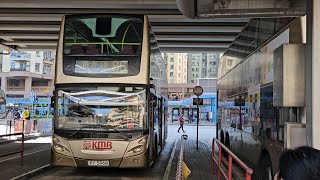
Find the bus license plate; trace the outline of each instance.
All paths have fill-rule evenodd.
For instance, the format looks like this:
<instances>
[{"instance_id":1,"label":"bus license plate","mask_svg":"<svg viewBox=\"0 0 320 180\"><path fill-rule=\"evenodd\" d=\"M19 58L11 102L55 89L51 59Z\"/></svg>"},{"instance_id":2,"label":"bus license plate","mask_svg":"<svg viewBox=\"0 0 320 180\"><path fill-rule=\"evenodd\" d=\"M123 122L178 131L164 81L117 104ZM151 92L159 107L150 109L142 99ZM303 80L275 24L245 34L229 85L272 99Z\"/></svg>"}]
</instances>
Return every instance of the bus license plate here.
<instances>
[{"instance_id":1,"label":"bus license plate","mask_svg":"<svg viewBox=\"0 0 320 180\"><path fill-rule=\"evenodd\" d=\"M88 161L88 166L109 166L109 161Z\"/></svg>"}]
</instances>

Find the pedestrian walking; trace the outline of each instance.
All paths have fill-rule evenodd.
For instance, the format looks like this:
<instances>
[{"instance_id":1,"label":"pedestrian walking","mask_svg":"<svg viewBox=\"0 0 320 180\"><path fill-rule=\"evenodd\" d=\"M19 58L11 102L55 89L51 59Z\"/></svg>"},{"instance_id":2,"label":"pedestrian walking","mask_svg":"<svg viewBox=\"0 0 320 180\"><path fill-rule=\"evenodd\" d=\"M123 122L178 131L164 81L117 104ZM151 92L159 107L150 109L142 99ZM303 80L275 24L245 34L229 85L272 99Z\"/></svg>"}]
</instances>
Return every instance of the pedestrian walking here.
<instances>
[{"instance_id":1,"label":"pedestrian walking","mask_svg":"<svg viewBox=\"0 0 320 180\"><path fill-rule=\"evenodd\" d=\"M182 130L185 134L184 128L183 130L183 126L185 119L184 121L183 115L180 115L178 120L180 125L180 126L178 130L179 134L180 133L180 129L182 129Z\"/></svg>"}]
</instances>

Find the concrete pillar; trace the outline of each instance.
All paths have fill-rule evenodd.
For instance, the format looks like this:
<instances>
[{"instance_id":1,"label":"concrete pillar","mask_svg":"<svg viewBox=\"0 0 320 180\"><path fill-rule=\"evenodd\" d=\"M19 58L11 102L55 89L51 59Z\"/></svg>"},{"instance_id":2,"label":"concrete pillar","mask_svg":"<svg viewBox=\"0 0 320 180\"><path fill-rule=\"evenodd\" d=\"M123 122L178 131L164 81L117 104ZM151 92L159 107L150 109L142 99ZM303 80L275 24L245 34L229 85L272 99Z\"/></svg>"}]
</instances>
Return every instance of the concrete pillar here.
<instances>
[{"instance_id":1,"label":"concrete pillar","mask_svg":"<svg viewBox=\"0 0 320 180\"><path fill-rule=\"evenodd\" d=\"M320 0L307 0L307 37L306 70L306 112L307 134L307 143L315 148L320 149L320 133L319 129L320 125L320 85L319 81L320 73L320 40L319 42L320 36Z\"/></svg>"},{"instance_id":2,"label":"concrete pillar","mask_svg":"<svg viewBox=\"0 0 320 180\"><path fill-rule=\"evenodd\" d=\"M30 98L30 96L32 88L31 89L32 83L32 77L28 77L26 78L25 79L25 98Z\"/></svg>"},{"instance_id":3,"label":"concrete pillar","mask_svg":"<svg viewBox=\"0 0 320 180\"><path fill-rule=\"evenodd\" d=\"M6 94L7 86L7 77L6 76L2 76L1 79L1 90L3 90Z\"/></svg>"}]
</instances>

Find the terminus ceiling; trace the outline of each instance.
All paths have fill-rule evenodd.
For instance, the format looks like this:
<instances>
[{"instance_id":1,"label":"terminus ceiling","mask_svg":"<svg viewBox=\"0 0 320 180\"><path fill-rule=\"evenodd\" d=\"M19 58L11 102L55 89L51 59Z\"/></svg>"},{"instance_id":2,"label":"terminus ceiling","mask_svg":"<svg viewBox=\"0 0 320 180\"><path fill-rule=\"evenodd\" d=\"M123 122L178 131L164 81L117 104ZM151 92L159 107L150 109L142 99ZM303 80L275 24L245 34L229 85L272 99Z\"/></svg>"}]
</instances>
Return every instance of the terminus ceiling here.
<instances>
[{"instance_id":1,"label":"terminus ceiling","mask_svg":"<svg viewBox=\"0 0 320 180\"><path fill-rule=\"evenodd\" d=\"M279 16L300 15L305 13L305 9L301 5L302 0L74 0L70 1L66 0L0 0L0 48L5 49L10 48L20 50L51 50L56 48L61 18L64 14L91 13L121 13L144 14L148 15L160 47L163 52L202 52L209 51L226 52L236 38L250 20L254 13L260 12L260 16L266 17L270 12Z\"/></svg>"},{"instance_id":2,"label":"terminus ceiling","mask_svg":"<svg viewBox=\"0 0 320 180\"><path fill-rule=\"evenodd\" d=\"M248 18L226 18L204 19L193 19L186 17L179 11L176 0L71 0L0 0L0 44L3 49L8 47L19 50L51 50L56 48L61 18L64 14L85 13L124 13L145 14L149 15L150 21L160 47L162 52L186 52L195 51L200 52L211 51L225 52L245 26L250 19Z\"/></svg>"}]
</instances>

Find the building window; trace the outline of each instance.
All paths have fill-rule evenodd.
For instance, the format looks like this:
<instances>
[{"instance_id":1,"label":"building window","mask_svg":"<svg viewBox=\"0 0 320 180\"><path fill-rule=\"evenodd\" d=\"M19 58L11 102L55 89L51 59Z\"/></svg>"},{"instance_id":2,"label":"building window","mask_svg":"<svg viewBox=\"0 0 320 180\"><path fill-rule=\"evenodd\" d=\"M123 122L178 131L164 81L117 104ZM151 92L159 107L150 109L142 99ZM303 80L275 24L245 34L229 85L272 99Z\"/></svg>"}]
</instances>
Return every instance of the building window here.
<instances>
[{"instance_id":1,"label":"building window","mask_svg":"<svg viewBox=\"0 0 320 180\"><path fill-rule=\"evenodd\" d=\"M173 69L175 67L172 65L170 65L170 69Z\"/></svg>"},{"instance_id":2,"label":"building window","mask_svg":"<svg viewBox=\"0 0 320 180\"><path fill-rule=\"evenodd\" d=\"M52 53L49 51L44 51L43 53L44 59L46 59L51 60L52 58Z\"/></svg>"},{"instance_id":3,"label":"building window","mask_svg":"<svg viewBox=\"0 0 320 180\"><path fill-rule=\"evenodd\" d=\"M20 86L20 79L8 79L8 86Z\"/></svg>"},{"instance_id":4,"label":"building window","mask_svg":"<svg viewBox=\"0 0 320 180\"><path fill-rule=\"evenodd\" d=\"M174 58L171 57L170 62L174 62Z\"/></svg>"},{"instance_id":5,"label":"building window","mask_svg":"<svg viewBox=\"0 0 320 180\"><path fill-rule=\"evenodd\" d=\"M51 67L47 65L44 65L43 68L43 74L51 74Z\"/></svg>"},{"instance_id":6,"label":"building window","mask_svg":"<svg viewBox=\"0 0 320 180\"><path fill-rule=\"evenodd\" d=\"M194 80L191 80L191 83L194 83Z\"/></svg>"},{"instance_id":7,"label":"building window","mask_svg":"<svg viewBox=\"0 0 320 180\"><path fill-rule=\"evenodd\" d=\"M15 69L15 62L13 60L11 63L11 69Z\"/></svg>"},{"instance_id":8,"label":"building window","mask_svg":"<svg viewBox=\"0 0 320 180\"><path fill-rule=\"evenodd\" d=\"M180 77L180 72L178 75L179 79Z\"/></svg>"},{"instance_id":9,"label":"building window","mask_svg":"<svg viewBox=\"0 0 320 180\"><path fill-rule=\"evenodd\" d=\"M35 70L36 72L40 72L40 63L35 63Z\"/></svg>"},{"instance_id":10,"label":"building window","mask_svg":"<svg viewBox=\"0 0 320 180\"><path fill-rule=\"evenodd\" d=\"M48 86L48 81L32 81L32 86Z\"/></svg>"},{"instance_id":11,"label":"building window","mask_svg":"<svg viewBox=\"0 0 320 180\"><path fill-rule=\"evenodd\" d=\"M173 72L170 72L170 77L173 77Z\"/></svg>"},{"instance_id":12,"label":"building window","mask_svg":"<svg viewBox=\"0 0 320 180\"><path fill-rule=\"evenodd\" d=\"M179 66L179 70L181 70L181 66Z\"/></svg>"},{"instance_id":13,"label":"building window","mask_svg":"<svg viewBox=\"0 0 320 180\"><path fill-rule=\"evenodd\" d=\"M36 57L40 57L40 52L38 51L36 51Z\"/></svg>"}]
</instances>

